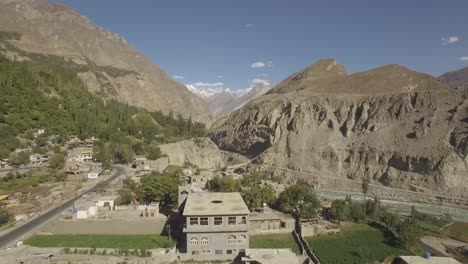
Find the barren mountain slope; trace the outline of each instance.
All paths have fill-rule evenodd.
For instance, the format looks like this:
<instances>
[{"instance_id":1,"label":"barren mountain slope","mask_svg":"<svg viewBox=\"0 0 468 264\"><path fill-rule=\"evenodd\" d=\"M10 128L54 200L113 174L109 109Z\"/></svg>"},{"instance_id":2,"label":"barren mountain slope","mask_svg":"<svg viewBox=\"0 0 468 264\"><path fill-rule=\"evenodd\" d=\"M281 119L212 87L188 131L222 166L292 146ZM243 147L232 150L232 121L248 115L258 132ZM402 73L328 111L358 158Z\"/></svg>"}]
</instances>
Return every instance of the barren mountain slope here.
<instances>
[{"instance_id":1,"label":"barren mountain slope","mask_svg":"<svg viewBox=\"0 0 468 264\"><path fill-rule=\"evenodd\" d=\"M439 80L447 85L452 88L460 88L464 89L468 88L468 67L466 67L459 70L449 72L445 73L438 77Z\"/></svg>"},{"instance_id":2,"label":"barren mountain slope","mask_svg":"<svg viewBox=\"0 0 468 264\"><path fill-rule=\"evenodd\" d=\"M310 172L324 178L329 176L360 180L365 176L369 176L375 184L424 192L460 196L468 194L468 93L449 89L431 76L411 71L401 66L391 65L347 76L343 67L336 64L335 60L323 60L293 75L278 85L269 93L254 100L225 119L217 122L209 135L221 149L239 152L257 158L252 162L267 168L285 168L293 170Z\"/></svg>"},{"instance_id":3,"label":"barren mountain slope","mask_svg":"<svg viewBox=\"0 0 468 264\"><path fill-rule=\"evenodd\" d=\"M66 58L72 63L89 66L90 70L82 72L80 76L92 92L104 92L105 95L130 104L152 110L161 110L166 113L170 111L192 117L194 120L206 122L210 120L208 108L205 102L191 93L185 86L175 81L116 34L107 31L96 26L86 18L66 6L45 1L21 0L1 0L0 5L0 31L21 33L20 39L9 41L17 48L26 52L58 55ZM108 66L126 70L125 74L114 75Z\"/></svg>"}]
</instances>

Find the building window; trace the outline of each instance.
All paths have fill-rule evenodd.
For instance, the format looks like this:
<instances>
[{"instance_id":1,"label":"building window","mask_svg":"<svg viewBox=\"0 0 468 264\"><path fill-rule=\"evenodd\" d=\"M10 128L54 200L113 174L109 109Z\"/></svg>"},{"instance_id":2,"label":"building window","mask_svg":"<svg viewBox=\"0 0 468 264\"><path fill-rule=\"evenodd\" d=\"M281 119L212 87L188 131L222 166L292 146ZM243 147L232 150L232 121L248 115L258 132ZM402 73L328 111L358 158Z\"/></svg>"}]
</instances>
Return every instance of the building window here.
<instances>
[{"instance_id":1,"label":"building window","mask_svg":"<svg viewBox=\"0 0 468 264\"><path fill-rule=\"evenodd\" d=\"M223 250L215 250L215 254L218 255L222 255L223 254Z\"/></svg>"},{"instance_id":2,"label":"building window","mask_svg":"<svg viewBox=\"0 0 468 264\"><path fill-rule=\"evenodd\" d=\"M199 241L197 237L191 237L190 242L191 245L198 245L199 243Z\"/></svg>"},{"instance_id":3,"label":"building window","mask_svg":"<svg viewBox=\"0 0 468 264\"><path fill-rule=\"evenodd\" d=\"M192 251L192 255L199 255L199 251Z\"/></svg>"},{"instance_id":4,"label":"building window","mask_svg":"<svg viewBox=\"0 0 468 264\"><path fill-rule=\"evenodd\" d=\"M198 225L198 218L194 217L190 218L190 225Z\"/></svg>"},{"instance_id":5,"label":"building window","mask_svg":"<svg viewBox=\"0 0 468 264\"><path fill-rule=\"evenodd\" d=\"M200 244L203 245L208 245L208 237L202 237L200 241Z\"/></svg>"},{"instance_id":6,"label":"building window","mask_svg":"<svg viewBox=\"0 0 468 264\"><path fill-rule=\"evenodd\" d=\"M226 250L226 254L232 255L231 254L234 252L231 250Z\"/></svg>"},{"instance_id":7,"label":"building window","mask_svg":"<svg viewBox=\"0 0 468 264\"><path fill-rule=\"evenodd\" d=\"M208 225L208 217L201 217L200 220L200 225Z\"/></svg>"},{"instance_id":8,"label":"building window","mask_svg":"<svg viewBox=\"0 0 468 264\"><path fill-rule=\"evenodd\" d=\"M217 225L221 225L222 223L222 217L214 217L214 224Z\"/></svg>"},{"instance_id":9,"label":"building window","mask_svg":"<svg viewBox=\"0 0 468 264\"><path fill-rule=\"evenodd\" d=\"M233 235L229 235L228 238L228 244L235 244L236 242L236 237Z\"/></svg>"},{"instance_id":10,"label":"building window","mask_svg":"<svg viewBox=\"0 0 468 264\"><path fill-rule=\"evenodd\" d=\"M246 218L245 216L242 216L242 220L241 220L240 224L246 224L247 223Z\"/></svg>"},{"instance_id":11,"label":"building window","mask_svg":"<svg viewBox=\"0 0 468 264\"><path fill-rule=\"evenodd\" d=\"M235 225L236 223L236 217L228 217L228 224L231 225Z\"/></svg>"},{"instance_id":12,"label":"building window","mask_svg":"<svg viewBox=\"0 0 468 264\"><path fill-rule=\"evenodd\" d=\"M238 243L241 244L245 244L246 242L246 236L242 235L241 234L238 238Z\"/></svg>"}]
</instances>

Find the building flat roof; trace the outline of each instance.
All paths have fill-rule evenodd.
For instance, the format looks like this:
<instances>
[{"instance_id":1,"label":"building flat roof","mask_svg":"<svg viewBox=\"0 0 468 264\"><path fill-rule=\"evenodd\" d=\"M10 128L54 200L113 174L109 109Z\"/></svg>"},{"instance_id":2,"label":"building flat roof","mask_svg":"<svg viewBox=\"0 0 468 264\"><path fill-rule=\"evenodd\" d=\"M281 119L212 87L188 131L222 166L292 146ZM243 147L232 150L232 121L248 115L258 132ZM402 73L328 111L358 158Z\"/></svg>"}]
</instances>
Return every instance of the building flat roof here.
<instances>
[{"instance_id":1,"label":"building flat roof","mask_svg":"<svg viewBox=\"0 0 468 264\"><path fill-rule=\"evenodd\" d=\"M246 249L246 257L242 257L242 261L245 261L254 263L254 261L263 264L275 264L279 263L286 264L300 264L299 260L296 255L292 251L292 250L288 248L282 249Z\"/></svg>"},{"instance_id":2,"label":"building flat roof","mask_svg":"<svg viewBox=\"0 0 468 264\"><path fill-rule=\"evenodd\" d=\"M268 209L262 212L254 212L250 213L250 220L279 220L294 219L291 215L282 213L268 208Z\"/></svg>"},{"instance_id":3,"label":"building flat roof","mask_svg":"<svg viewBox=\"0 0 468 264\"><path fill-rule=\"evenodd\" d=\"M248 215L250 212L248 208L243 200L241 196L238 192L234 192L230 193L192 193L188 195L185 206L183 214L185 216L198 216L221 215Z\"/></svg>"},{"instance_id":4,"label":"building flat roof","mask_svg":"<svg viewBox=\"0 0 468 264\"><path fill-rule=\"evenodd\" d=\"M400 256L400 258L409 264L461 264L460 262L452 258L448 257L432 257L432 256L428 259L418 256Z\"/></svg>"}]
</instances>

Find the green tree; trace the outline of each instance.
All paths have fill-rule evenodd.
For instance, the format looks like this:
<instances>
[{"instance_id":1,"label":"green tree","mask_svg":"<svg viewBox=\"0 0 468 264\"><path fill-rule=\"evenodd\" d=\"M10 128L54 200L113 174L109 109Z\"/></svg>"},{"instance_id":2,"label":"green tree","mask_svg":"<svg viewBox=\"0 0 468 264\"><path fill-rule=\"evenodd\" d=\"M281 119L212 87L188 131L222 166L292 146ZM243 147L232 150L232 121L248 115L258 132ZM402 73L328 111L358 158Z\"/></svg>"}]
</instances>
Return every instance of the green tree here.
<instances>
[{"instance_id":1,"label":"green tree","mask_svg":"<svg viewBox=\"0 0 468 264\"><path fill-rule=\"evenodd\" d=\"M14 219L14 216L5 209L1 208L0 209L0 226L1 226L8 223Z\"/></svg>"},{"instance_id":2,"label":"green tree","mask_svg":"<svg viewBox=\"0 0 468 264\"><path fill-rule=\"evenodd\" d=\"M277 205L278 209L284 212L289 213L298 218L313 218L317 216L318 210L320 206L320 203L315 193L311 187L302 183L298 183L285 189L279 196L277 201Z\"/></svg>"},{"instance_id":3,"label":"green tree","mask_svg":"<svg viewBox=\"0 0 468 264\"><path fill-rule=\"evenodd\" d=\"M240 189L240 181L236 179L235 179L231 176L223 176L221 177L217 176L206 182L206 187L210 190L216 192L238 192Z\"/></svg>"},{"instance_id":4,"label":"green tree","mask_svg":"<svg viewBox=\"0 0 468 264\"><path fill-rule=\"evenodd\" d=\"M364 205L364 210L365 214L367 211L367 207L366 209L367 203L367 195L369 190L369 186L370 180L369 176L365 176L362 180L361 188L364 195L364 200L363 207Z\"/></svg>"},{"instance_id":5,"label":"green tree","mask_svg":"<svg viewBox=\"0 0 468 264\"><path fill-rule=\"evenodd\" d=\"M174 205L177 201L178 195L178 190L179 178L175 176L171 175L164 174L162 175L154 175L148 176L143 178L141 183L143 194L143 198L145 202L151 202L156 201L161 203L161 205L168 206Z\"/></svg>"},{"instance_id":6,"label":"green tree","mask_svg":"<svg viewBox=\"0 0 468 264\"><path fill-rule=\"evenodd\" d=\"M146 157L150 160L156 160L162 157L162 153L159 147L157 146L150 146L147 150L147 152Z\"/></svg>"},{"instance_id":7,"label":"green tree","mask_svg":"<svg viewBox=\"0 0 468 264\"><path fill-rule=\"evenodd\" d=\"M95 186L97 192L102 192L104 191L109 187L109 183L106 181L102 180L98 182Z\"/></svg>"},{"instance_id":8,"label":"green tree","mask_svg":"<svg viewBox=\"0 0 468 264\"><path fill-rule=\"evenodd\" d=\"M366 217L366 212L365 214L364 208L361 204L357 203L354 203L350 204L350 218L355 222L361 222L365 221Z\"/></svg>"},{"instance_id":9,"label":"green tree","mask_svg":"<svg viewBox=\"0 0 468 264\"><path fill-rule=\"evenodd\" d=\"M270 185L258 186L260 185L256 185L249 188L247 188L241 192L242 197L244 201L247 205L251 211L262 207L263 203L265 203L270 206L272 206L276 199L275 192L274 188Z\"/></svg>"},{"instance_id":10,"label":"green tree","mask_svg":"<svg viewBox=\"0 0 468 264\"><path fill-rule=\"evenodd\" d=\"M350 206L347 201L341 200L334 200L331 205L331 217L339 221L346 221L350 219Z\"/></svg>"},{"instance_id":11,"label":"green tree","mask_svg":"<svg viewBox=\"0 0 468 264\"><path fill-rule=\"evenodd\" d=\"M60 153L54 153L50 159L49 162L49 166L54 169L62 169L65 165L65 156L64 154L59 152Z\"/></svg>"},{"instance_id":12,"label":"green tree","mask_svg":"<svg viewBox=\"0 0 468 264\"><path fill-rule=\"evenodd\" d=\"M21 165L25 165L29 164L30 160L30 155L32 154L28 151L24 151L17 153L13 153L10 157L9 161L10 165L14 166L16 167Z\"/></svg>"},{"instance_id":13,"label":"green tree","mask_svg":"<svg viewBox=\"0 0 468 264\"><path fill-rule=\"evenodd\" d=\"M406 248L407 248L417 242L418 238L418 228L417 224L412 223L411 219L408 219L400 223L397 231L399 235L399 241L401 245L402 246Z\"/></svg>"},{"instance_id":14,"label":"green tree","mask_svg":"<svg viewBox=\"0 0 468 264\"><path fill-rule=\"evenodd\" d=\"M115 150L114 157L114 162L117 163L128 163L132 162L134 158L134 154L132 149L131 148L128 144L119 144Z\"/></svg>"},{"instance_id":15,"label":"green tree","mask_svg":"<svg viewBox=\"0 0 468 264\"><path fill-rule=\"evenodd\" d=\"M10 152L9 150L4 148L0 148L0 159L6 159L10 156Z\"/></svg>"}]
</instances>

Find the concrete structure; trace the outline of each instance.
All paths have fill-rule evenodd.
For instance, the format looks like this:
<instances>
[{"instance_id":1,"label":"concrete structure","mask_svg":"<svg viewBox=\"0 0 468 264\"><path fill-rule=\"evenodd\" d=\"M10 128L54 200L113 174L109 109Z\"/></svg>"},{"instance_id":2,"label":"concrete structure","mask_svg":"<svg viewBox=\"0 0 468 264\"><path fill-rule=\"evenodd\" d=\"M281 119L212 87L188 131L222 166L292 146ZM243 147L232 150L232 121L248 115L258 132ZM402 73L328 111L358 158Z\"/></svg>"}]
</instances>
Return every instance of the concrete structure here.
<instances>
[{"instance_id":1,"label":"concrete structure","mask_svg":"<svg viewBox=\"0 0 468 264\"><path fill-rule=\"evenodd\" d=\"M90 179L98 179L101 174L102 174L104 170L101 168L97 168L92 171L91 171L87 174L87 178Z\"/></svg>"},{"instance_id":2,"label":"concrete structure","mask_svg":"<svg viewBox=\"0 0 468 264\"><path fill-rule=\"evenodd\" d=\"M249 228L250 234L260 234L283 233L290 233L294 230L295 224L295 219L290 215L279 212L271 209L265 206L260 212L252 212L250 215L250 223Z\"/></svg>"},{"instance_id":3,"label":"concrete structure","mask_svg":"<svg viewBox=\"0 0 468 264\"><path fill-rule=\"evenodd\" d=\"M241 258L242 264L279 264L277 263L286 264L300 264L300 262L296 255L292 251L292 250L288 248L282 249L250 249L246 250L246 256Z\"/></svg>"},{"instance_id":4,"label":"concrete structure","mask_svg":"<svg viewBox=\"0 0 468 264\"><path fill-rule=\"evenodd\" d=\"M449 257L431 257L425 258L418 256L400 256L393 261L392 264L461 264L461 262Z\"/></svg>"},{"instance_id":5,"label":"concrete structure","mask_svg":"<svg viewBox=\"0 0 468 264\"><path fill-rule=\"evenodd\" d=\"M107 208L111 211L115 210L114 209L114 203L117 197L115 196L105 196L97 198L96 206L99 207L103 207Z\"/></svg>"},{"instance_id":6,"label":"concrete structure","mask_svg":"<svg viewBox=\"0 0 468 264\"><path fill-rule=\"evenodd\" d=\"M137 209L137 210L142 212L142 217L158 217L159 215L159 204L158 202L154 202L147 205L139 205Z\"/></svg>"},{"instance_id":7,"label":"concrete structure","mask_svg":"<svg viewBox=\"0 0 468 264\"><path fill-rule=\"evenodd\" d=\"M187 254L193 256L199 255L212 256L220 256L231 259L235 258L239 253L243 253L249 246L249 233L248 229L249 217L250 212L239 193L190 193L187 197L183 210L184 224L183 232L185 236Z\"/></svg>"}]
</instances>

